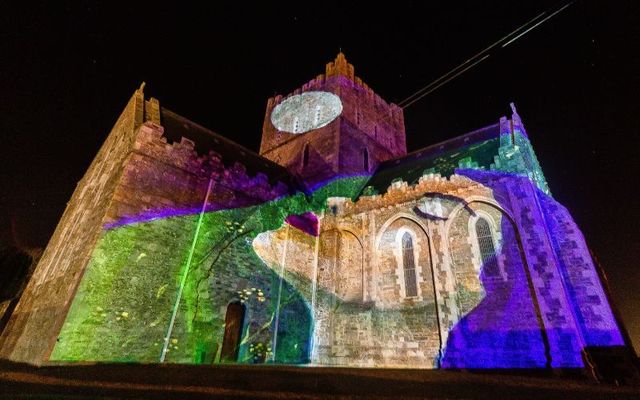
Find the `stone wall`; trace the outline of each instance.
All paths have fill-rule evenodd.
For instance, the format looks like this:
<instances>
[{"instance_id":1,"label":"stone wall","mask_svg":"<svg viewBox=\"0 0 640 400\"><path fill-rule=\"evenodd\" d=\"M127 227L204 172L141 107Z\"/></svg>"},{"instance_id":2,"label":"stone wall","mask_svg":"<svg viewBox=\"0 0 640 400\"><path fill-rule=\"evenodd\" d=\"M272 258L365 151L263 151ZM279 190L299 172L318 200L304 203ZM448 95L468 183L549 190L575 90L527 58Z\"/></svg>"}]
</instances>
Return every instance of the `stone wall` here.
<instances>
[{"instance_id":1,"label":"stone wall","mask_svg":"<svg viewBox=\"0 0 640 400\"><path fill-rule=\"evenodd\" d=\"M548 337L549 355L552 367L575 367L582 366L582 360L579 354L581 346L580 339L570 305L567 301L567 294L564 288L557 261L557 256L553 250L542 212L537 203L534 185L527 178L506 178L497 181L496 188L505 197L509 196L509 210L519 227L519 232L521 236L530 274L531 283L535 291L535 297L539 305L540 313Z\"/></svg>"},{"instance_id":2,"label":"stone wall","mask_svg":"<svg viewBox=\"0 0 640 400\"><path fill-rule=\"evenodd\" d=\"M274 232L261 234L259 243L254 242L254 248L267 265L306 277L293 284L306 297L314 316L314 325L312 363L334 365L434 368L438 365L447 330L459 320L459 300L464 297L470 310L481 300L483 292L478 277L479 265L472 265L466 281L457 286L449 258L441 256L450 251L440 237L437 249L430 238L434 230L444 228L443 220L431 221L415 209L424 206L423 194L434 190L461 195L491 195L489 191L461 177L448 180L433 175L424 178L417 186L398 185L383 196L364 197L355 203L343 198L330 198L320 220L319 236L315 246L312 240L303 241L304 233L288 234L287 245L282 231L293 231L286 227ZM410 234L413 242L417 296L409 296L406 291L401 240L404 233ZM442 212L448 214L462 203L454 199L436 199ZM282 249L294 249L293 258L267 252L268 245ZM470 246L465 246L464 258L472 263L474 259ZM459 233L466 243L469 234L466 228ZM438 261L432 255L435 248L439 254Z\"/></svg>"},{"instance_id":3,"label":"stone wall","mask_svg":"<svg viewBox=\"0 0 640 400\"><path fill-rule=\"evenodd\" d=\"M306 179L306 195L278 181L281 168L226 141L227 153L238 150L252 165L250 175L245 165L216 152L216 144L199 151L193 139L166 134L162 116L174 116L164 124L172 129L187 123L180 117L163 111L156 99L145 100L141 89L135 92L74 194L0 341L0 357L37 363L49 360L219 363L228 303L240 302L246 310L237 362L271 362L377 367L455 368L582 367L580 352L586 346L619 345L622 340L583 238L566 210L546 194L546 184L515 109L513 121L501 120L499 153L489 168L468 157L455 161L460 168L448 178L426 171L411 184L395 178L382 196L369 192L352 201L368 178L342 178L339 174L367 174L380 161L405 153L402 110L386 103L353 74L353 67L341 56L327 67L327 73L294 92L323 89L341 94L344 105L343 116L325 127L291 139L274 130L267 118L281 97L269 100L263 137L263 154ZM488 257L475 229L481 220L489 225L492 254ZM222 147L221 137L189 122L199 133ZM309 146L308 171L303 168L302 156ZM524 154L510 151L525 146ZM270 176L258 172L263 165ZM364 148L370 160L365 166Z\"/></svg>"},{"instance_id":4,"label":"stone wall","mask_svg":"<svg viewBox=\"0 0 640 400\"><path fill-rule=\"evenodd\" d=\"M600 346L623 345L624 341L618 328L597 271L584 238L579 228L565 207L538 192L538 198L554 251L570 306L574 314L574 319L580 330L585 346Z\"/></svg>"},{"instance_id":5,"label":"stone wall","mask_svg":"<svg viewBox=\"0 0 640 400\"><path fill-rule=\"evenodd\" d=\"M334 177L355 174L365 174L374 171L380 162L406 154L406 142L403 113L401 108L385 101L353 74L353 68L340 53L334 62L327 64L326 72L284 97L279 95L268 100L265 115L260 154L265 157L288 168L292 172L304 178L306 182L312 186ZM301 94L307 91L327 91L340 96L343 108L341 115L328 125L303 134L294 134L277 130L270 121L272 110L289 97ZM305 168L301 160L305 146L309 148L309 163ZM368 153L368 165L364 166L363 157L364 148Z\"/></svg>"},{"instance_id":6,"label":"stone wall","mask_svg":"<svg viewBox=\"0 0 640 400\"><path fill-rule=\"evenodd\" d=\"M274 307L268 294L277 278L269 269L265 276L256 275L260 266L254 262L243 238L241 223L252 218L255 211L251 206L279 198L291 189L261 172L251 177L241 163L224 163L224 157L212 150L203 155L196 153L194 141L184 137L172 143L165 136L157 100L147 101L146 121L137 130L132 148L125 161L121 177L104 220L104 230L97 244L58 339L50 360L76 361L81 360L110 361L122 360L154 362L164 359L173 362L212 362L219 351L222 338L221 329L227 302L239 299L244 290L259 287L263 290L265 303L254 301L262 311L249 307L247 315L259 338L270 332L271 326L263 327ZM243 294L248 306L250 296Z\"/></svg>"},{"instance_id":7,"label":"stone wall","mask_svg":"<svg viewBox=\"0 0 640 400\"><path fill-rule=\"evenodd\" d=\"M197 155L193 141L187 138L171 143L164 137L160 119L160 106L156 99L145 101L141 88L134 94L77 188L0 342L1 356L13 359L37 363L47 360L55 344L60 342L60 333L73 299L78 303L99 284L91 279L106 279L112 285L125 284L132 273L127 270L134 267L157 268L157 279L163 283L179 274L193 239L197 225L193 216L205 211L242 207L262 203L286 194L290 189L282 183L271 184L268 177L260 173L252 177L248 176L243 165L237 163L225 166L216 152ZM100 310L86 310L79 304L75 313L89 319L105 314L105 303L111 304L113 313L127 313L130 306L104 299L101 303L95 299ZM76 292L87 268L98 270L105 267L104 263L117 263L117 271L111 269L112 277L91 275L80 291ZM83 336L68 345L77 349L87 344ZM124 225L135 226L130 232L116 232L111 230ZM144 224L159 218L167 219L163 224ZM203 202L211 179L211 189L207 204ZM99 291L109 292L104 284ZM170 218L184 215L184 220ZM176 291L166 290L168 297ZM63 340L70 339L66 332ZM96 350L102 345L95 342Z\"/></svg>"},{"instance_id":8,"label":"stone wall","mask_svg":"<svg viewBox=\"0 0 640 400\"><path fill-rule=\"evenodd\" d=\"M131 98L84 176L79 182L67 207L35 271L0 340L0 357L8 358L13 360L39 363L46 360L54 344L78 285L96 242L102 231L102 223L121 175L124 161L128 155L133 143L135 130L143 122L144 102L142 90L137 90Z\"/></svg>"},{"instance_id":9,"label":"stone wall","mask_svg":"<svg viewBox=\"0 0 640 400\"><path fill-rule=\"evenodd\" d=\"M512 368L581 367L580 353L585 344L581 330L592 329L593 336L610 345L618 343L619 335L592 265L582 238L577 236L565 210L524 177L490 172L468 172L472 180L459 174L447 179L431 174L424 175L415 186L396 181L384 195L362 196L356 202L343 198L330 198L320 218L319 236L316 241L300 232L288 236L288 245L284 243L283 229L262 235L257 254L273 268L294 272L298 279L293 283L310 303L314 319L312 363L320 364L379 367ZM410 232L414 245L416 269L417 296L407 296L400 238L404 232ZM480 218L486 220L490 227L495 257L483 260L475 227ZM295 248L296 256L280 258L264 253L268 243L282 249ZM537 202L544 202L545 215ZM582 313L582 321L576 318L576 312Z\"/></svg>"}]
</instances>

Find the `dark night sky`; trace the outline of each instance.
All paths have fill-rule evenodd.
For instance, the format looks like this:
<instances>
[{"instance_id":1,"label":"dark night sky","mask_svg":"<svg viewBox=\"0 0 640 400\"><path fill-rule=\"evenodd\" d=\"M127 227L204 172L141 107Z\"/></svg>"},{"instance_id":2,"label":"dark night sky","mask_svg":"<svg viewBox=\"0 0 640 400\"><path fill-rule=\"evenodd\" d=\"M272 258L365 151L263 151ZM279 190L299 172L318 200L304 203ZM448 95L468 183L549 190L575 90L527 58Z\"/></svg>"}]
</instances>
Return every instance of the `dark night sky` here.
<instances>
[{"instance_id":1,"label":"dark night sky","mask_svg":"<svg viewBox=\"0 0 640 400\"><path fill-rule=\"evenodd\" d=\"M524 1L444 2L440 5L393 1L377 7L366 1L357 6L343 6L336 2L315 3L309 8L285 6L280 2L262 2L260 10L244 2L235 8L213 2L207 7L163 6L156 2L141 6L117 6L106 3L82 2L56 7L45 2L8 9L0 5L0 231L7 232L12 220L19 245L44 247L74 189L134 89L146 80L146 94L158 98L163 106L257 151L266 101L274 92L285 94L322 72L341 47L357 72L380 96L396 103L555 3ZM555 198L568 207L609 277L614 298L639 349L640 341L640 233L638 137L640 130L640 2L632 1L579 1L511 45L493 53L488 60L405 110L409 151L494 123L509 112L509 102L515 100Z\"/></svg>"}]
</instances>

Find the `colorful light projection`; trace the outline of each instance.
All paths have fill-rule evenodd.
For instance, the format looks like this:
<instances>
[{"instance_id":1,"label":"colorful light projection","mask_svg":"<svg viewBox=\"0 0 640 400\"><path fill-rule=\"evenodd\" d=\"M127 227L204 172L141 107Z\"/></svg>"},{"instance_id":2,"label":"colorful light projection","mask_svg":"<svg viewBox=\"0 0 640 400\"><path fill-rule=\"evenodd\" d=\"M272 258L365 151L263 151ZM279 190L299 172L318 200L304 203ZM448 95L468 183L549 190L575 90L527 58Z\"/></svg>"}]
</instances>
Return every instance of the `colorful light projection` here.
<instances>
[{"instance_id":1,"label":"colorful light projection","mask_svg":"<svg viewBox=\"0 0 640 400\"><path fill-rule=\"evenodd\" d=\"M299 293L264 264L252 250L252 240L258 233L279 228L287 216L319 209L331 192L353 197L365 181L364 176L336 180L315 191L312 197L299 193L256 206L207 212L203 214L198 236L194 239L200 215L185 215L179 210L172 216L112 227L105 230L93 254L50 359L72 361L88 360L97 361L159 362L163 345L190 255L192 259L180 299L165 358L166 362L201 363L223 362L222 353L226 307L237 300L247 307L238 356L234 362L252 362L307 363L309 359L309 336L311 321L308 308ZM276 316L279 328L274 341Z\"/></svg>"},{"instance_id":2,"label":"colorful light projection","mask_svg":"<svg viewBox=\"0 0 640 400\"><path fill-rule=\"evenodd\" d=\"M180 209L161 218L106 228L88 266L52 354L50 360L87 361L171 362L207 364L225 362L432 368L531 368L583 366L579 351L585 346L622 345L622 340L580 232L565 209L546 194L544 176L528 178L507 162L503 172L461 169L447 179L429 171L413 185L395 181L384 195L358 195L370 177L344 177L316 187L312 193L291 195L248 207L211 210L205 203L202 214L185 215Z\"/></svg>"}]
</instances>

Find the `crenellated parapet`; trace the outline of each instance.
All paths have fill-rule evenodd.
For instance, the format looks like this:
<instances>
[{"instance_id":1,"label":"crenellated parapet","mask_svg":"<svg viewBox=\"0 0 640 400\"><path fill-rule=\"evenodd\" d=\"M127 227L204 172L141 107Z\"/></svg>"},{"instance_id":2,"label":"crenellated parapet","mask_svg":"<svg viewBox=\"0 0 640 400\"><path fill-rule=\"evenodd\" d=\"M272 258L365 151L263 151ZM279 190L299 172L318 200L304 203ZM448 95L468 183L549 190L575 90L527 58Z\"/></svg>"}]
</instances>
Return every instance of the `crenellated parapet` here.
<instances>
[{"instance_id":1,"label":"crenellated parapet","mask_svg":"<svg viewBox=\"0 0 640 400\"><path fill-rule=\"evenodd\" d=\"M162 216L190 214L199 211L202 207L210 180L213 186L206 210L241 207L258 204L281 197L292 189L282 182L261 172L250 174L244 164L232 159L226 159L226 155L221 153L228 150L221 145L217 149L214 145L222 139L212 138L213 146L205 154L198 153L196 141L184 136L169 138L166 130L171 127L161 125L160 114L161 109L156 99L145 102L144 120L136 131L130 154L124 162L123 172L106 217L105 226L112 227L127 223L144 221Z\"/></svg>"},{"instance_id":2,"label":"crenellated parapet","mask_svg":"<svg viewBox=\"0 0 640 400\"><path fill-rule=\"evenodd\" d=\"M385 112L386 118L395 122L404 120L402 108L393 103L386 102L381 96L376 93L359 77L354 75L354 69L353 65L347 62L344 54L340 52L334 61L327 64L325 74L320 74L315 78L304 84L287 95L277 95L268 99L267 104L267 110L271 110L277 105L288 98L309 91L326 90L327 86L331 87L330 83L335 82L338 86L351 88L356 92L360 100L366 100L372 103L378 112Z\"/></svg>"},{"instance_id":3,"label":"crenellated parapet","mask_svg":"<svg viewBox=\"0 0 640 400\"><path fill-rule=\"evenodd\" d=\"M203 173L206 166L207 156L200 156L196 153L194 142L189 139L183 137L180 142L169 143L167 139L163 134L165 129L160 125L153 122L145 122L140 128L134 144L134 151L140 152L161 162L187 171L193 174L198 175Z\"/></svg>"},{"instance_id":4,"label":"crenellated parapet","mask_svg":"<svg viewBox=\"0 0 640 400\"><path fill-rule=\"evenodd\" d=\"M347 214L356 214L382 208L395 206L401 204L417 200L429 193L439 193L457 197L464 199L473 196L477 196L491 199L493 195L491 189L467 177L460 175L453 175L448 178L443 177L439 174L428 173L420 177L416 184L411 185L407 182L400 180L394 181L384 194L367 195L360 196L358 200L354 202L346 198L343 204L343 212Z\"/></svg>"},{"instance_id":5,"label":"crenellated parapet","mask_svg":"<svg viewBox=\"0 0 640 400\"><path fill-rule=\"evenodd\" d=\"M272 200L287 193L289 188L283 183L278 181L275 185L271 185L267 176L263 173L258 173L254 176L249 176L246 171L246 166L236 161L229 169L222 166L221 173L218 177L218 182L230 188L235 190L264 201Z\"/></svg>"},{"instance_id":6,"label":"crenellated parapet","mask_svg":"<svg viewBox=\"0 0 640 400\"><path fill-rule=\"evenodd\" d=\"M406 155L406 142L403 109L394 104L387 102L355 75L353 66L347 62L343 53L339 53L335 60L326 65L325 72L284 96L278 95L268 99L264 119L260 155L285 167L310 186L340 175L364 174L373 172L381 162ZM296 121L306 121L304 125L312 125L307 121L318 121L324 111L340 108L326 124L300 132ZM332 98L339 99L339 107L314 106L309 99L313 98L311 92L321 92L325 95L330 93ZM281 120L283 109L288 111L286 124L272 121L272 115Z\"/></svg>"},{"instance_id":7,"label":"crenellated parapet","mask_svg":"<svg viewBox=\"0 0 640 400\"><path fill-rule=\"evenodd\" d=\"M167 138L163 135L164 131L163 127L152 122L145 122L140 128L134 146L134 150L166 165L172 166L200 178L212 177L217 182L235 190L246 192L247 195L253 195L261 198L270 199L287 193L288 189L284 183L278 182L271 184L267 175L259 172L253 176L248 175L246 166L236 161L225 165L224 157L212 149L207 154L199 155L195 149L195 142L183 136L179 142L169 143Z\"/></svg>"}]
</instances>

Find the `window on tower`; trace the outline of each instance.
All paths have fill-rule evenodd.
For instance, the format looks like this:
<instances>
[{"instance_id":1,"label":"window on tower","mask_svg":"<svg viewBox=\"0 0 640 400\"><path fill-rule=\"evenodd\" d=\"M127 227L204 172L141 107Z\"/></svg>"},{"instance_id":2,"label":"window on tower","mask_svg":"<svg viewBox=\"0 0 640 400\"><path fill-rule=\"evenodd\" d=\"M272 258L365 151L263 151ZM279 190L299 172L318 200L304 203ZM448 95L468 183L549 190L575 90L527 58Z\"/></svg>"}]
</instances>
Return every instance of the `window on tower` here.
<instances>
[{"instance_id":1,"label":"window on tower","mask_svg":"<svg viewBox=\"0 0 640 400\"><path fill-rule=\"evenodd\" d=\"M363 151L363 167L365 171L369 171L369 155L368 150L366 147Z\"/></svg>"},{"instance_id":2,"label":"window on tower","mask_svg":"<svg viewBox=\"0 0 640 400\"><path fill-rule=\"evenodd\" d=\"M302 164L303 168L307 167L309 160L309 145L307 144L305 144L303 151L303 155Z\"/></svg>"}]
</instances>

